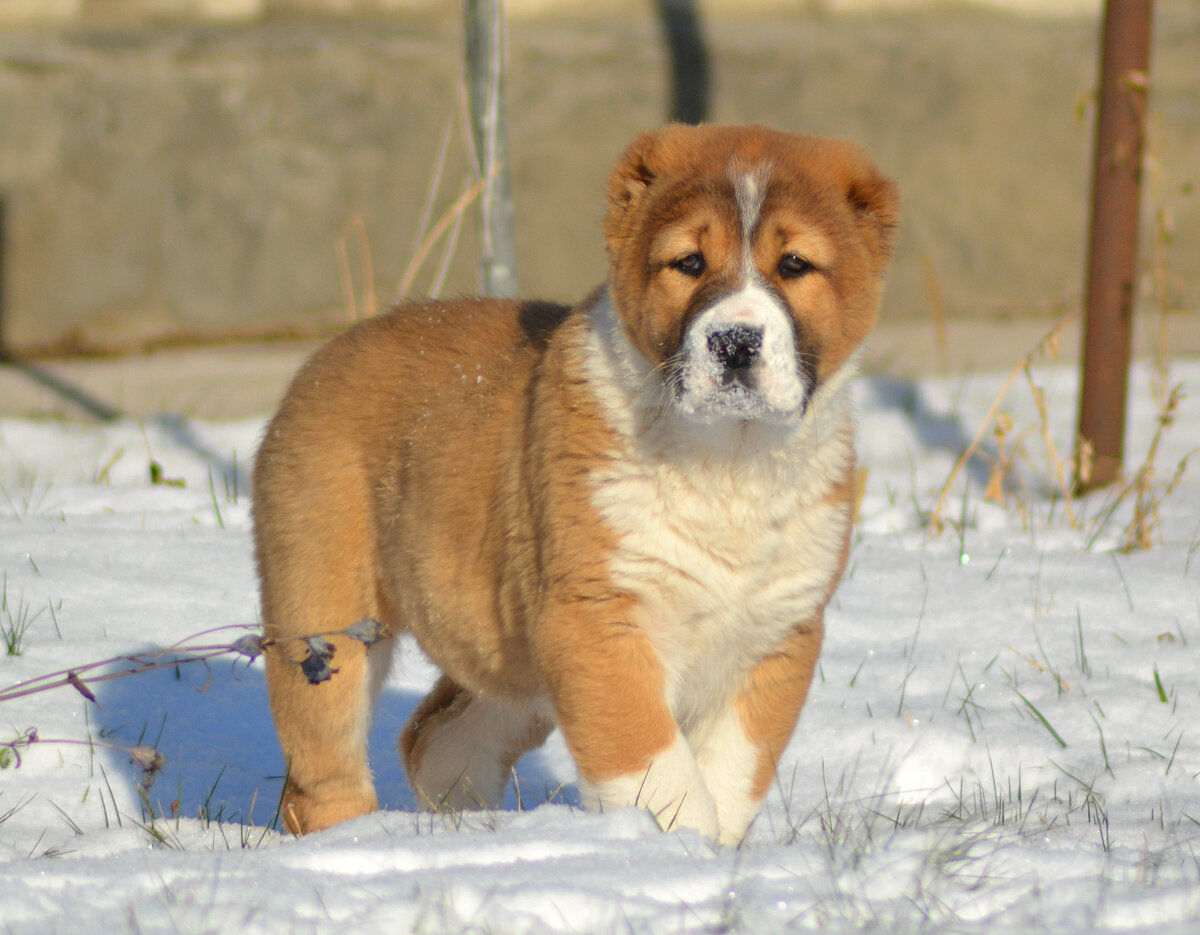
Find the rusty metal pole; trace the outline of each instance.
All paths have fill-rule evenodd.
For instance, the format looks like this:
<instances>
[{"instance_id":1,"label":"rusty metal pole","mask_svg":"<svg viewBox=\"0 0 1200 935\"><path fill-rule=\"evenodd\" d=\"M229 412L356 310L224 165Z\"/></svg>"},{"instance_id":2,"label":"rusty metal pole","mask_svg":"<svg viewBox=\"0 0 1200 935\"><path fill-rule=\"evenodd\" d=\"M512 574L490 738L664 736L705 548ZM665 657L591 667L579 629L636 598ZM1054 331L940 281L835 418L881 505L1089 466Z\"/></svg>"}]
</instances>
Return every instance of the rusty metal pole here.
<instances>
[{"instance_id":1,"label":"rusty metal pole","mask_svg":"<svg viewBox=\"0 0 1200 935\"><path fill-rule=\"evenodd\" d=\"M1081 387L1075 485L1079 493L1116 481L1121 469L1133 314L1136 296L1141 167L1147 113L1152 0L1106 0L1102 36L1099 99L1093 167Z\"/></svg>"}]
</instances>

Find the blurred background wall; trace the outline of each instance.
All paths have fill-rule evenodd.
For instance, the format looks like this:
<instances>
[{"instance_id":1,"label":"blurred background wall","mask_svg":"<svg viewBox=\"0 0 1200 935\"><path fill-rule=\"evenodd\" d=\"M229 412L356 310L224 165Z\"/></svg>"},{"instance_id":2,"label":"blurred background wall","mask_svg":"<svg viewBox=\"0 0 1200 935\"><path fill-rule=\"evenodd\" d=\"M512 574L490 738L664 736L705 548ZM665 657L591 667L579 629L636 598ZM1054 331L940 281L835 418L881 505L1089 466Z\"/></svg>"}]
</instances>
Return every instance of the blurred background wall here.
<instances>
[{"instance_id":1,"label":"blurred background wall","mask_svg":"<svg viewBox=\"0 0 1200 935\"><path fill-rule=\"evenodd\" d=\"M426 234L471 187L464 131L460 3L431 0L0 0L0 345L13 355L120 352L189 341L317 335L395 299ZM508 112L522 293L535 297L577 299L605 275L599 228L606 173L633 133L675 117L769 125L856 139L899 181L904 197L903 236L883 312L890 321L1051 319L1081 300L1099 4L1090 0L993 0L989 3L864 0L715 0L622 0L607 4L550 0L509 0ZM1200 296L1200 2L1159 0L1153 54L1152 126L1143 241L1144 291L1195 317ZM468 212L457 232L452 222L413 277L408 295L469 293L477 289L474 219Z\"/></svg>"}]
</instances>

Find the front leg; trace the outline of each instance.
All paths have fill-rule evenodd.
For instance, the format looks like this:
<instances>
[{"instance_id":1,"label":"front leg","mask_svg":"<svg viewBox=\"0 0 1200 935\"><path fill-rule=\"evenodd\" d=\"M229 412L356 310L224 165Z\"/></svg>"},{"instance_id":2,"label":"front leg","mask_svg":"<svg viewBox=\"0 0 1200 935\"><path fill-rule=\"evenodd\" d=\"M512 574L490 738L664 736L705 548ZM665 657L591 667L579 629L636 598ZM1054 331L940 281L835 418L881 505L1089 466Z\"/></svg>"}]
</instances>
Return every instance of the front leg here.
<instances>
[{"instance_id":1,"label":"front leg","mask_svg":"<svg viewBox=\"0 0 1200 935\"><path fill-rule=\"evenodd\" d=\"M664 829L687 826L715 839L718 833L717 809L694 756L668 707L662 663L643 631L629 622L634 602L631 598L609 600L599 607L560 608L542 635L539 648L543 670L548 677L557 720L579 770L581 795L588 810L601 811L636 806L649 810Z\"/></svg>"},{"instance_id":2,"label":"front leg","mask_svg":"<svg viewBox=\"0 0 1200 935\"><path fill-rule=\"evenodd\" d=\"M718 713L693 740L700 772L715 801L722 844L739 844L757 813L774 778L778 762L791 737L811 683L824 629L820 615L795 630L775 652L756 664L729 706Z\"/></svg>"}]
</instances>

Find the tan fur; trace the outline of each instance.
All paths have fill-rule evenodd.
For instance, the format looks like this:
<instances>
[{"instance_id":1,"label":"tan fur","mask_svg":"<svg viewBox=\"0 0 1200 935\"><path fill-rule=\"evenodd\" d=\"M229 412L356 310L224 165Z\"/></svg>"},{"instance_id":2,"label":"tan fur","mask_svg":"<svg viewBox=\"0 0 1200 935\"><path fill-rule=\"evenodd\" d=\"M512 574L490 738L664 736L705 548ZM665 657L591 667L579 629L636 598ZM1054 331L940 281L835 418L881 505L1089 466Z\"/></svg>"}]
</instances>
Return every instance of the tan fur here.
<instances>
[{"instance_id":1,"label":"tan fur","mask_svg":"<svg viewBox=\"0 0 1200 935\"><path fill-rule=\"evenodd\" d=\"M410 781L421 805L435 810L445 808L497 808L502 805L503 793L513 766L524 752L542 744L553 725L535 712L499 705L458 685L443 676L414 712L400 739L400 751ZM455 764L442 774L431 774L424 766L453 758Z\"/></svg>"},{"instance_id":2,"label":"tan fur","mask_svg":"<svg viewBox=\"0 0 1200 935\"><path fill-rule=\"evenodd\" d=\"M283 815L293 832L315 831L377 807L365 750L371 707L390 666L391 640L371 648L337 637L333 679L310 686L296 664L305 647L294 639L375 616L394 634L409 631L445 674L404 729L400 750L420 803L427 807L496 806L513 763L558 724L587 787L609 803L661 760L663 802L706 798L682 737L704 745L703 724L730 709L758 755L747 796L761 801L805 698L820 643L822 611L844 566L853 496L853 454L845 406L819 388L839 375L873 322L896 213L895 190L851 145L753 128L673 127L637 138L612 174L605 230L612 265L608 286L572 310L543 303L473 300L407 305L359 325L324 346L300 371L266 433L254 472L254 520L265 629L287 658L268 659L269 698L288 766ZM745 255L785 302L817 377L812 409L795 430L690 428L672 416L662 373L679 349L697 302L733 289ZM643 582L640 549L673 535L712 537L713 559L740 583L755 569L718 551L768 521L776 535L811 541L806 515L832 518L821 561L821 598L803 617L728 633L743 649L715 654L684 648L735 611L670 557ZM730 173L745 166L767 182L750 246L744 245ZM774 268L786 252L801 252L820 273L780 279ZM688 492L643 516L622 512L658 488ZM700 280L683 276L671 264L693 251L703 251L710 273ZM788 444L813 461L799 493L794 489ZM711 797L680 819L713 834ZM609 308L621 324L611 336L600 334ZM645 369L634 386L619 375L625 365ZM691 605L660 603L659 584ZM781 506L790 516L766 519L777 490ZM786 442L792 430L830 441ZM741 828L720 828L722 840L740 837ZM713 685L698 701L689 686ZM753 477L751 491L738 492L742 476Z\"/></svg>"}]
</instances>

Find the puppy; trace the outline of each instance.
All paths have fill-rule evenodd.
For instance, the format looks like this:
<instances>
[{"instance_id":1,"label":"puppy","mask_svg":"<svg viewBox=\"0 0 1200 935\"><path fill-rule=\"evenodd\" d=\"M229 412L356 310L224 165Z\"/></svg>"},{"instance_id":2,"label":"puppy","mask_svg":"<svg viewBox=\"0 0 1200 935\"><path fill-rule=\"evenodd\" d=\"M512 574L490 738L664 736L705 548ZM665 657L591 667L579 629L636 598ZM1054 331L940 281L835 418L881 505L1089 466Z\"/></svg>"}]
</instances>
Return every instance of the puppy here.
<instances>
[{"instance_id":1,"label":"puppy","mask_svg":"<svg viewBox=\"0 0 1200 935\"><path fill-rule=\"evenodd\" d=\"M414 712L399 742L408 780L427 809L499 808L513 764L558 726L577 765L581 797L590 810L645 807L663 827L688 827L727 844L739 842L759 809L806 697L823 634L823 612L846 563L855 489L852 411L846 388L874 319L898 211L897 189L850 143L750 127L672 126L637 137L611 174L604 226L611 269L607 283L574 309L533 302L470 300L406 305L354 327L319 350L297 375L266 433L255 467L253 511L265 633L285 651L266 659L270 702L288 768L282 809L289 829L308 833L378 808L365 746L371 709L394 655L390 637L370 647L334 636L336 675L309 685L297 664L306 636L374 617L393 635L409 632L444 674Z\"/></svg>"}]
</instances>

